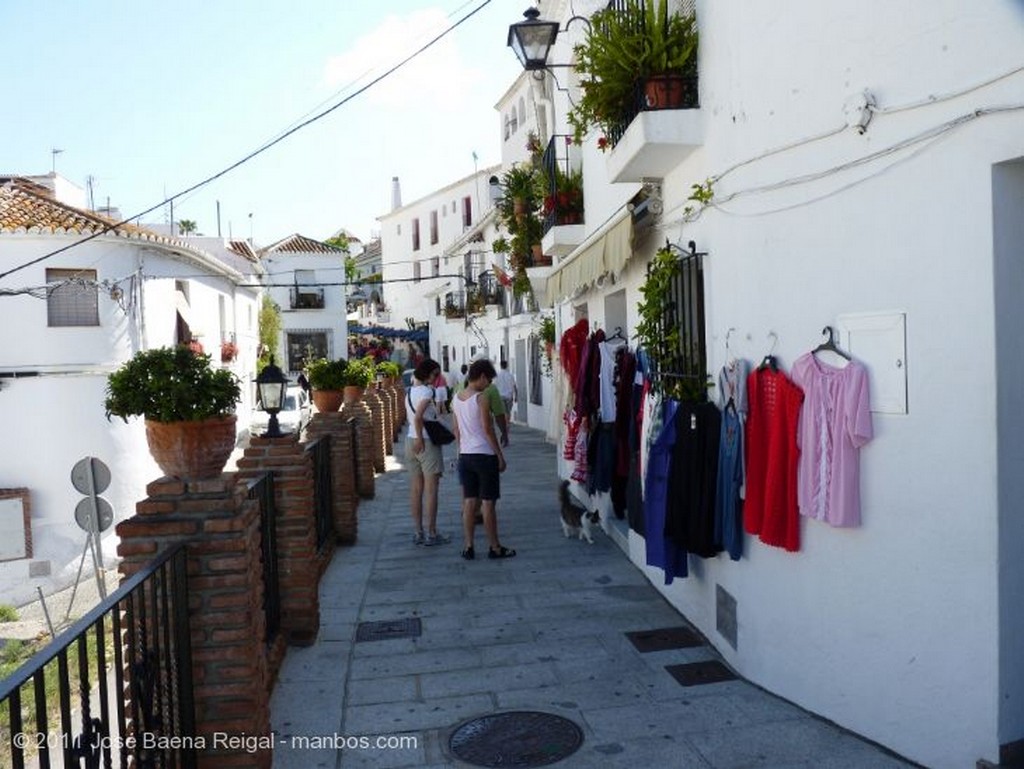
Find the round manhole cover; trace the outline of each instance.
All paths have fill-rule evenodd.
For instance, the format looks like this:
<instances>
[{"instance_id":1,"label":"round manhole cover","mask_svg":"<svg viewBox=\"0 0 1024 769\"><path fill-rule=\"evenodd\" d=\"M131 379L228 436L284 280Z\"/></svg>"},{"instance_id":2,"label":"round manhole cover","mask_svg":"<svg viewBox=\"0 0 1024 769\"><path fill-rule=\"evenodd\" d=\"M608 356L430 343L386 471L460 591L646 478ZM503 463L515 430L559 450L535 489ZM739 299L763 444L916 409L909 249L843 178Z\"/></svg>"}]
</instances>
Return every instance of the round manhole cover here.
<instances>
[{"instance_id":1,"label":"round manhole cover","mask_svg":"<svg viewBox=\"0 0 1024 769\"><path fill-rule=\"evenodd\" d=\"M472 765L484 767L540 767L554 763L576 752L583 743L583 731L573 722L560 716L537 711L513 711L479 717L463 723L454 730L449 741L450 750L455 757Z\"/></svg>"}]
</instances>

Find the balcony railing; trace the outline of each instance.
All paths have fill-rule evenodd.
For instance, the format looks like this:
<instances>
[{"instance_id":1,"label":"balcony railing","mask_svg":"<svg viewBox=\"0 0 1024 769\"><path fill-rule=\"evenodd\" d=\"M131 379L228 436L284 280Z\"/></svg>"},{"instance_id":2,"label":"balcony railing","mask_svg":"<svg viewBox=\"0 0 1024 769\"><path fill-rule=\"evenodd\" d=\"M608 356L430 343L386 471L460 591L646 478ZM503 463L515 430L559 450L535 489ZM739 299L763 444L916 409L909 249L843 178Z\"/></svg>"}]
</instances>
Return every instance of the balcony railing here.
<instances>
[{"instance_id":1,"label":"balcony railing","mask_svg":"<svg viewBox=\"0 0 1024 769\"><path fill-rule=\"evenodd\" d=\"M466 314L466 299L463 293L459 292L457 293L450 293L446 295L442 307L442 313L447 319L460 318L464 318Z\"/></svg>"},{"instance_id":2,"label":"balcony railing","mask_svg":"<svg viewBox=\"0 0 1024 769\"><path fill-rule=\"evenodd\" d=\"M549 141L542 156L542 164L548 183L547 193L544 201L542 231L544 235L554 226L577 224L583 224L583 200L581 171L582 161L579 146L573 143L571 135L555 134Z\"/></svg>"},{"instance_id":3,"label":"balcony railing","mask_svg":"<svg viewBox=\"0 0 1024 769\"><path fill-rule=\"evenodd\" d=\"M634 90L633 98L629 109L624 115L621 121L610 127L607 136L610 146L614 147L622 138L632 122L641 112L665 109L694 109L699 108L698 75L681 76L681 102L672 106L655 106L645 84L639 84Z\"/></svg>"},{"instance_id":4,"label":"balcony railing","mask_svg":"<svg viewBox=\"0 0 1024 769\"><path fill-rule=\"evenodd\" d=\"M290 289L290 309L323 309L325 305L324 290L322 287L307 286L295 286Z\"/></svg>"}]
</instances>

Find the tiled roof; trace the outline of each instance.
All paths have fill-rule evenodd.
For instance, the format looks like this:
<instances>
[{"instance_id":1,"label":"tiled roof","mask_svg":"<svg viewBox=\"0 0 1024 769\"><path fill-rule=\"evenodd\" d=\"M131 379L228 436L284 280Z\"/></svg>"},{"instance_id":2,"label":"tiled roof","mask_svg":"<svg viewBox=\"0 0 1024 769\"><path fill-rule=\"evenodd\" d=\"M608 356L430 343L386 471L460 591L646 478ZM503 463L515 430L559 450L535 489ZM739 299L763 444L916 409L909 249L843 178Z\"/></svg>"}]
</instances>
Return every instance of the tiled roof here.
<instances>
[{"instance_id":1,"label":"tiled roof","mask_svg":"<svg viewBox=\"0 0 1024 769\"><path fill-rule=\"evenodd\" d=\"M102 234L106 237L145 241L164 246L179 254L189 255L207 264L233 275L240 273L237 267L215 257L205 250L196 248L183 240L161 235L139 226L116 220L53 200L46 191L40 193L40 186L24 179L13 178L0 186L0 235L21 233L62 235L67 234L88 236ZM255 261L251 256L245 259Z\"/></svg>"},{"instance_id":2,"label":"tiled roof","mask_svg":"<svg viewBox=\"0 0 1024 769\"><path fill-rule=\"evenodd\" d=\"M255 263L259 260L258 254L249 242L244 240L229 240L227 246L228 250L243 257L248 260Z\"/></svg>"},{"instance_id":3,"label":"tiled roof","mask_svg":"<svg viewBox=\"0 0 1024 769\"><path fill-rule=\"evenodd\" d=\"M344 254L344 250L296 233L260 250L261 255L284 252L293 253L305 253Z\"/></svg>"},{"instance_id":4,"label":"tiled roof","mask_svg":"<svg viewBox=\"0 0 1024 769\"><path fill-rule=\"evenodd\" d=\"M31 231L90 234L115 225L118 233L159 238L156 234L137 226L125 223L121 224L112 219L55 201L46 194L44 188L27 180L15 178L0 186L0 232Z\"/></svg>"}]
</instances>

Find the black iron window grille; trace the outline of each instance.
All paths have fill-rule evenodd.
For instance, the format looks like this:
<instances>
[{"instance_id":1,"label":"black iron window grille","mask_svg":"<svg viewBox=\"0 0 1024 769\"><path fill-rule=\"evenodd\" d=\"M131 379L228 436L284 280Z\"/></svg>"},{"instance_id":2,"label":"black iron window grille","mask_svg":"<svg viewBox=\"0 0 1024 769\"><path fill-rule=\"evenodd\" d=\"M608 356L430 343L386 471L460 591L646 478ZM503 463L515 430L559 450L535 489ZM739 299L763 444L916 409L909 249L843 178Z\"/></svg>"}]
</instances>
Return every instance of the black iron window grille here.
<instances>
[{"instance_id":1,"label":"black iron window grille","mask_svg":"<svg viewBox=\"0 0 1024 769\"><path fill-rule=\"evenodd\" d=\"M703 267L703 254L697 252L691 242L691 251L678 260L669 279L669 290L662 314L662 332L660 336L666 346L658 353L662 363L655 375L659 377L665 392L674 397L686 400L704 400L707 395L707 377L706 324Z\"/></svg>"}]
</instances>

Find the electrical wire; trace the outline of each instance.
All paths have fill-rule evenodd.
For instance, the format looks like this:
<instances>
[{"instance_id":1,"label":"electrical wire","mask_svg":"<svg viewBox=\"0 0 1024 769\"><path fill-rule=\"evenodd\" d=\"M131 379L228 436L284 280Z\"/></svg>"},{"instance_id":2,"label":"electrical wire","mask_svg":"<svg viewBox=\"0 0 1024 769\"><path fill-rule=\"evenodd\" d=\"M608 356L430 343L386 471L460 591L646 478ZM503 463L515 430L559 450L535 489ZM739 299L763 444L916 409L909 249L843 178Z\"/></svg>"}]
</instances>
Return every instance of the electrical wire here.
<instances>
[{"instance_id":1,"label":"electrical wire","mask_svg":"<svg viewBox=\"0 0 1024 769\"><path fill-rule=\"evenodd\" d=\"M457 21L453 23L414 52L357 90L326 109L299 123L227 167L148 208L133 215L119 222L106 225L99 230L84 238L50 252L0 273L0 279L84 244L118 228L121 224L146 215L175 200L191 193L209 184L254 159L292 135L329 115L335 111L394 73L437 43L487 6L493 0L483 0L480 4Z\"/></svg>"},{"instance_id":2,"label":"electrical wire","mask_svg":"<svg viewBox=\"0 0 1024 769\"><path fill-rule=\"evenodd\" d=\"M883 108L872 105L867 106L871 111L880 114L892 114L908 110L936 104L953 99L983 88L1024 71L1024 64L999 75L960 90L940 95L931 95L925 99L899 106Z\"/></svg>"}]
</instances>

